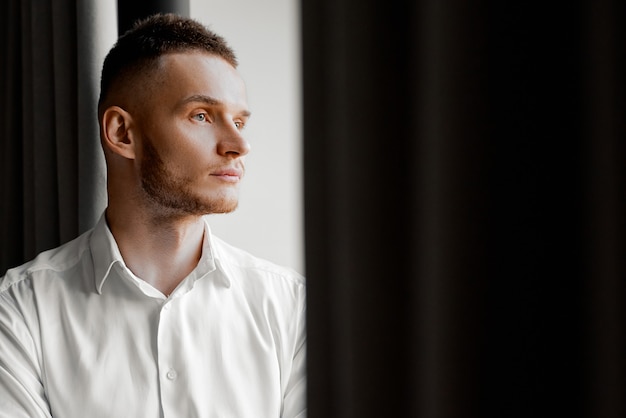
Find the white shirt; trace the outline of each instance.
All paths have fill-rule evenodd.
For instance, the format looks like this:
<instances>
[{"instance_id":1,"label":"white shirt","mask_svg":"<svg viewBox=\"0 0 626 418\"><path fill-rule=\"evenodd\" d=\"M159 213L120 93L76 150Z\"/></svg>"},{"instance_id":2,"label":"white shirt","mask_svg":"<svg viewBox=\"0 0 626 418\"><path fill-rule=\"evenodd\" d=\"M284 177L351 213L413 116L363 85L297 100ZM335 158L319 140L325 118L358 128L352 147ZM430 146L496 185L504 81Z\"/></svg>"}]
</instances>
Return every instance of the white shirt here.
<instances>
[{"instance_id":1,"label":"white shirt","mask_svg":"<svg viewBox=\"0 0 626 418\"><path fill-rule=\"evenodd\" d=\"M290 270L256 258L213 237L206 225L201 261L196 268L168 297L137 277L126 267L103 216L95 228L67 244L39 255L35 260L9 271L0 281L0 417L110 418L129 417L153 418L230 417L238 418L301 417L306 416L305 393L305 287L303 278Z\"/></svg>"}]
</instances>

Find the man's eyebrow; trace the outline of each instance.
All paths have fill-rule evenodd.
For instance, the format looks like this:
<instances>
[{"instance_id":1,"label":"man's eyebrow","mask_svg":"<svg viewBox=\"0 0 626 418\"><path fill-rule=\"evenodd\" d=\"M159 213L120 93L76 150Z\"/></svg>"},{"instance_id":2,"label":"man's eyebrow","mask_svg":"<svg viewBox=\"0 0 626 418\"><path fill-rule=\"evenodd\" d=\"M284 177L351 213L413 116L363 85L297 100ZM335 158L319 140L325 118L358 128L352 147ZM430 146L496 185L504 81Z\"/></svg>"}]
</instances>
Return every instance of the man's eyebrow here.
<instances>
[{"instance_id":1,"label":"man's eyebrow","mask_svg":"<svg viewBox=\"0 0 626 418\"><path fill-rule=\"evenodd\" d=\"M221 101L212 97L205 95L192 95L182 100L180 103L181 106L190 103L198 102L216 106L223 105ZM245 117L249 117L252 113L248 110L243 110L240 114Z\"/></svg>"},{"instance_id":2,"label":"man's eyebrow","mask_svg":"<svg viewBox=\"0 0 626 418\"><path fill-rule=\"evenodd\" d=\"M181 104L185 104L195 102L200 102L212 105L218 105L222 104L220 101L212 97L204 95L193 95L186 98L181 101Z\"/></svg>"}]
</instances>

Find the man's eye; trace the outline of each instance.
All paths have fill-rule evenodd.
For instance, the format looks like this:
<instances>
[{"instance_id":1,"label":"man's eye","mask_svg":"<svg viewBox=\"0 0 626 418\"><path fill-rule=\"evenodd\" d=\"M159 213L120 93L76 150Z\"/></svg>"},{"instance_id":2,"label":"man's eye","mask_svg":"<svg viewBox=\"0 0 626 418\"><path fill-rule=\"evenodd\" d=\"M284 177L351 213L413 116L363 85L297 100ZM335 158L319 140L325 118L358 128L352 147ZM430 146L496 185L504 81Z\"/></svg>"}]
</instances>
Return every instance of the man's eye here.
<instances>
[{"instance_id":1,"label":"man's eye","mask_svg":"<svg viewBox=\"0 0 626 418\"><path fill-rule=\"evenodd\" d=\"M240 121L237 121L233 123L235 124L235 125L238 130L239 130L243 129L245 125L244 123Z\"/></svg>"},{"instance_id":2,"label":"man's eye","mask_svg":"<svg viewBox=\"0 0 626 418\"><path fill-rule=\"evenodd\" d=\"M208 121L208 118L206 113L199 113L195 115L192 118L196 120L201 122L205 122Z\"/></svg>"}]
</instances>

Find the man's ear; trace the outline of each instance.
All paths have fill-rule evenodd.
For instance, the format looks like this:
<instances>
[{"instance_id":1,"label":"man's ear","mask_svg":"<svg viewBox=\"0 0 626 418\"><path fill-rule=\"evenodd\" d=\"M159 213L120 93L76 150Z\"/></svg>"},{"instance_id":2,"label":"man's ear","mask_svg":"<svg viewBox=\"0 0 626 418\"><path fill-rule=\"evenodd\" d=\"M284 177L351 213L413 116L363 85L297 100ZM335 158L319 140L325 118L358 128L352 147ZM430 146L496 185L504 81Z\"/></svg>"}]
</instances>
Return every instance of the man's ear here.
<instances>
[{"instance_id":1,"label":"man's ear","mask_svg":"<svg viewBox=\"0 0 626 418\"><path fill-rule=\"evenodd\" d=\"M104 111L102 118L103 145L110 151L123 157L129 159L135 159L136 153L136 140L134 136L133 122L132 117L127 111L118 106L111 106Z\"/></svg>"}]
</instances>

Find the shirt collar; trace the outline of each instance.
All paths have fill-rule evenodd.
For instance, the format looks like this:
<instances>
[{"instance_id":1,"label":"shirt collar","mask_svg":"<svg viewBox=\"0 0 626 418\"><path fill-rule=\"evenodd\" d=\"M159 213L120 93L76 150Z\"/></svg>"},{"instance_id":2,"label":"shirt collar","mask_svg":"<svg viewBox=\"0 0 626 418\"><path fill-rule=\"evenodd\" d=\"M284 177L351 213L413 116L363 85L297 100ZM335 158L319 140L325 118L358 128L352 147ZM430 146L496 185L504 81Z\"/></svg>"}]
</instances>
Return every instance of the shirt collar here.
<instances>
[{"instance_id":1,"label":"shirt collar","mask_svg":"<svg viewBox=\"0 0 626 418\"><path fill-rule=\"evenodd\" d=\"M122 268L129 271L125 264L116 242L107 224L105 214L103 213L93 230L90 240L90 247L94 269L94 275L95 285L98 293L102 295L102 289L105 282L109 276L112 269L115 264L120 264ZM219 251L216 251L215 242L212 235L206 218L204 218L205 231L203 241L202 256L197 266L191 274L193 277L194 281L204 277L216 270L216 267L220 266L219 259ZM231 283L230 279L224 270L221 267L219 276L226 287L230 287Z\"/></svg>"}]
</instances>

